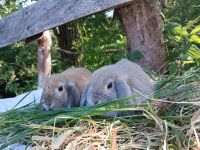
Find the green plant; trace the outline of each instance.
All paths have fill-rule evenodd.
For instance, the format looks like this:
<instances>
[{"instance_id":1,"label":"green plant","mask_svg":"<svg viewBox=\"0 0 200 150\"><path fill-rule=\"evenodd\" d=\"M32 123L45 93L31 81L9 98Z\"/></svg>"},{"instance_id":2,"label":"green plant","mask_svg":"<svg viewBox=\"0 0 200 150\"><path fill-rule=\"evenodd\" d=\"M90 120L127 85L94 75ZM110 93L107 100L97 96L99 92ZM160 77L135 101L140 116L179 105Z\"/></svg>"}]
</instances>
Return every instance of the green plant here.
<instances>
[{"instance_id":1,"label":"green plant","mask_svg":"<svg viewBox=\"0 0 200 150\"><path fill-rule=\"evenodd\" d=\"M165 37L167 41L167 60L169 64L170 73L174 74L179 73L184 70L186 70L192 67L199 67L200 65L200 35L199 37L200 29L200 24L199 26L200 21L200 17L198 17L192 21L186 22L188 23L184 26L178 23L170 22L171 21L166 21L165 30Z\"/></svg>"},{"instance_id":2,"label":"green plant","mask_svg":"<svg viewBox=\"0 0 200 150\"><path fill-rule=\"evenodd\" d=\"M5 47L0 49L0 87L1 85L0 93L0 97L8 97L25 92L31 90L35 89L37 85L37 48L35 45L31 45L26 47L24 47L22 42L17 43L17 44Z\"/></svg>"},{"instance_id":3,"label":"green plant","mask_svg":"<svg viewBox=\"0 0 200 150\"><path fill-rule=\"evenodd\" d=\"M74 45L75 49L79 49L83 54L79 57L81 66L85 66L91 70L95 70L104 65L116 62L118 60L122 57L126 57L126 47L125 49L126 41L125 36L123 32L119 22L117 20L113 20L113 18L108 16L104 13L100 13L100 14L93 15L83 19L79 22L80 40L80 41L74 43Z\"/></svg>"},{"instance_id":4,"label":"green plant","mask_svg":"<svg viewBox=\"0 0 200 150\"><path fill-rule=\"evenodd\" d=\"M171 0L167 2L169 3L166 8L163 9L163 11L168 21L169 20L171 22L175 22L184 26L191 20L193 20L199 16L200 12L200 1L198 0Z\"/></svg>"}]
</instances>

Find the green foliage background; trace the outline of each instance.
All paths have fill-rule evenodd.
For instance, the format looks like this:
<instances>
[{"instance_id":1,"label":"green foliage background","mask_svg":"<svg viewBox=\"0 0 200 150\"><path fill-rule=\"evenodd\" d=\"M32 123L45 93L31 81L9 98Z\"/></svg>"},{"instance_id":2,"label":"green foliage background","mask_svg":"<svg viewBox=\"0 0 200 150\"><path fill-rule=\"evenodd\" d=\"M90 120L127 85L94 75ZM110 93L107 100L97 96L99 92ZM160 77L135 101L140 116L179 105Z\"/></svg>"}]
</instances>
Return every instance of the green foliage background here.
<instances>
[{"instance_id":1,"label":"green foliage background","mask_svg":"<svg viewBox=\"0 0 200 150\"><path fill-rule=\"evenodd\" d=\"M164 36L165 36L167 54L166 59L168 63L170 74L171 74L183 73L185 69L186 70L190 69L192 67L199 67L200 65L200 15L199 17L200 11L200 1L196 0L185 0L184 2L180 0L171 0L168 6L168 7L163 9L163 12L165 16Z\"/></svg>"},{"instance_id":2,"label":"green foliage background","mask_svg":"<svg viewBox=\"0 0 200 150\"><path fill-rule=\"evenodd\" d=\"M93 15L91 16L81 20L79 23L80 39L81 40L73 44L76 49L81 49L83 53L81 57L80 58L80 66L84 66L93 71L104 65L116 62L118 60L122 57L126 57L126 39L121 27L120 23L116 20L112 20L114 19L105 14L107 13L99 13L101 14ZM111 13L113 12L108 12Z\"/></svg>"},{"instance_id":3,"label":"green foliage background","mask_svg":"<svg viewBox=\"0 0 200 150\"><path fill-rule=\"evenodd\" d=\"M198 0L175 0L171 0L168 6L161 9L165 17L164 32L165 42L167 53L166 59L167 63L168 71L167 73L171 75L184 74L185 71L195 67L200 67L200 18L199 16L200 12L200 1ZM126 56L126 38L119 21L108 15L112 13L104 12L99 14L93 15L80 20L78 23L80 35L80 40L73 43L75 44L72 45L82 53L79 57L79 65L86 67L92 71L106 64L114 63L121 58ZM0 97L10 97L36 88L37 84L37 47L36 43L26 46L25 47L23 42L19 42L17 43L0 49ZM26 2L26 0L21 1L17 0L2 0L0 3L0 17L2 18L22 7ZM59 72L70 66L66 65L61 65L59 53L56 51L57 45L55 37L53 35L52 61L53 65L53 72Z\"/></svg>"}]
</instances>

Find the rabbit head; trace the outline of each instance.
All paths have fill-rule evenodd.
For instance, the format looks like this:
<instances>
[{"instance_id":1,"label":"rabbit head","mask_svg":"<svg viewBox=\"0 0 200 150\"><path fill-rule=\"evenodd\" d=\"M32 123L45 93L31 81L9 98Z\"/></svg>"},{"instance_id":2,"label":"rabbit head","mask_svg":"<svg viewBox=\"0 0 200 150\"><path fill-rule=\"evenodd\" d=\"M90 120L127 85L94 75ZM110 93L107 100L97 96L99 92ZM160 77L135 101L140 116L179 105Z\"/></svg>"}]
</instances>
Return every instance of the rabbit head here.
<instances>
[{"instance_id":1,"label":"rabbit head","mask_svg":"<svg viewBox=\"0 0 200 150\"><path fill-rule=\"evenodd\" d=\"M103 103L112 100L120 98L127 97L132 95L132 92L126 80L124 79L120 79L117 74L113 74L112 71L112 69L108 70L105 68L101 68L101 69L96 71L92 76L92 78L90 82L86 88L84 89L81 100L81 105L86 106L88 106Z\"/></svg>"},{"instance_id":2,"label":"rabbit head","mask_svg":"<svg viewBox=\"0 0 200 150\"><path fill-rule=\"evenodd\" d=\"M76 85L76 84L65 78L67 77L61 74L53 74L55 75L51 75L47 80L44 89L41 100L41 103L44 109L46 110L57 109L62 107L66 107L68 108L78 106L80 105L80 95L81 97L79 90Z\"/></svg>"},{"instance_id":3,"label":"rabbit head","mask_svg":"<svg viewBox=\"0 0 200 150\"><path fill-rule=\"evenodd\" d=\"M153 94L154 88L154 84L152 79L144 72L142 68L138 65L137 64L125 59L124 59L112 65L105 66L95 71L92 75L90 82L84 90L81 99L81 106L88 106L106 102L111 100L123 98L131 96L133 96L133 98L125 102L129 104L133 104L137 103L138 104L145 101ZM132 112L124 112L121 114L131 114ZM111 115L116 114L116 112L111 112ZM121 102L124 103L123 101Z\"/></svg>"}]
</instances>

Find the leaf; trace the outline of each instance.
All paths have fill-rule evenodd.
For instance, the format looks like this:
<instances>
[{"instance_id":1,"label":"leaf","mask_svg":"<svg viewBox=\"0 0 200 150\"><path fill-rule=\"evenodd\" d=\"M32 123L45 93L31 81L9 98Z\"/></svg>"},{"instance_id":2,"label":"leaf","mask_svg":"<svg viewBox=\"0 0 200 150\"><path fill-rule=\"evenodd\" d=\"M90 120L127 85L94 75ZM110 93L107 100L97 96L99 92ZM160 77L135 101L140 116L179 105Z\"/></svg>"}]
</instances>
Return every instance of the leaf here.
<instances>
[{"instance_id":1,"label":"leaf","mask_svg":"<svg viewBox=\"0 0 200 150\"><path fill-rule=\"evenodd\" d=\"M188 53L188 55L194 59L200 59L200 50L197 46L193 45L189 48Z\"/></svg>"},{"instance_id":2,"label":"leaf","mask_svg":"<svg viewBox=\"0 0 200 150\"><path fill-rule=\"evenodd\" d=\"M200 37L197 35L192 35L191 38L191 42L195 42L194 43L200 44Z\"/></svg>"},{"instance_id":3,"label":"leaf","mask_svg":"<svg viewBox=\"0 0 200 150\"><path fill-rule=\"evenodd\" d=\"M182 38L180 36L176 36L174 37L175 41L180 42L182 41Z\"/></svg>"},{"instance_id":4,"label":"leaf","mask_svg":"<svg viewBox=\"0 0 200 150\"><path fill-rule=\"evenodd\" d=\"M186 30L190 29L193 25L199 22L200 22L200 16L198 17L197 18L193 20L188 22L185 28Z\"/></svg>"},{"instance_id":5,"label":"leaf","mask_svg":"<svg viewBox=\"0 0 200 150\"><path fill-rule=\"evenodd\" d=\"M178 64L176 63L172 63L169 67L170 76L171 75L176 74L178 66Z\"/></svg>"},{"instance_id":6,"label":"leaf","mask_svg":"<svg viewBox=\"0 0 200 150\"><path fill-rule=\"evenodd\" d=\"M197 26L192 30L190 34L193 35L191 34L195 34L199 32L200 32L200 25Z\"/></svg>"},{"instance_id":7,"label":"leaf","mask_svg":"<svg viewBox=\"0 0 200 150\"><path fill-rule=\"evenodd\" d=\"M174 26L173 31L174 33L185 37L188 36L188 33L186 29L180 25L179 25L175 27Z\"/></svg>"},{"instance_id":8,"label":"leaf","mask_svg":"<svg viewBox=\"0 0 200 150\"><path fill-rule=\"evenodd\" d=\"M139 51L134 51L132 55L129 57L128 58L129 60L134 61L138 60L143 57L145 56Z\"/></svg>"},{"instance_id":9,"label":"leaf","mask_svg":"<svg viewBox=\"0 0 200 150\"><path fill-rule=\"evenodd\" d=\"M183 61L183 67L185 65L194 64L194 61L190 60L191 61Z\"/></svg>"}]
</instances>

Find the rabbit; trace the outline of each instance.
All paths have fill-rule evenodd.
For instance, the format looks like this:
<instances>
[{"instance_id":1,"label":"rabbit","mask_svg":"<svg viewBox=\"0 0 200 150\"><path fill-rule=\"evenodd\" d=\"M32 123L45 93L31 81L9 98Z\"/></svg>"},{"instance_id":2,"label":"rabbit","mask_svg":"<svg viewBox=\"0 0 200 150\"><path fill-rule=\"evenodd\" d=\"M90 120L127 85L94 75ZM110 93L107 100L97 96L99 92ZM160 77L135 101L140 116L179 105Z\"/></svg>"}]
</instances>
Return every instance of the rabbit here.
<instances>
[{"instance_id":1,"label":"rabbit","mask_svg":"<svg viewBox=\"0 0 200 150\"><path fill-rule=\"evenodd\" d=\"M67 108L76 107L80 106L81 95L83 91L83 90L88 83L91 77L91 72L88 70L84 68L70 68L61 73L51 75L46 81L45 84L41 99L41 104L44 110L52 110L60 108Z\"/></svg>"},{"instance_id":2,"label":"rabbit","mask_svg":"<svg viewBox=\"0 0 200 150\"><path fill-rule=\"evenodd\" d=\"M105 66L97 70L93 73L90 81L88 85L86 86L82 95L81 102L81 106L91 106L97 104L103 103L111 100L128 97L131 96L135 96L135 98L133 99L128 100L128 104L137 104L145 101L148 97L152 95L154 91L154 82L142 69L139 65L126 59L123 59L112 65ZM115 116L120 113L115 112L111 112L107 115ZM123 115L130 115L130 113L128 112L124 112L120 114L126 113ZM138 94L141 93L142 95Z\"/></svg>"}]
</instances>

